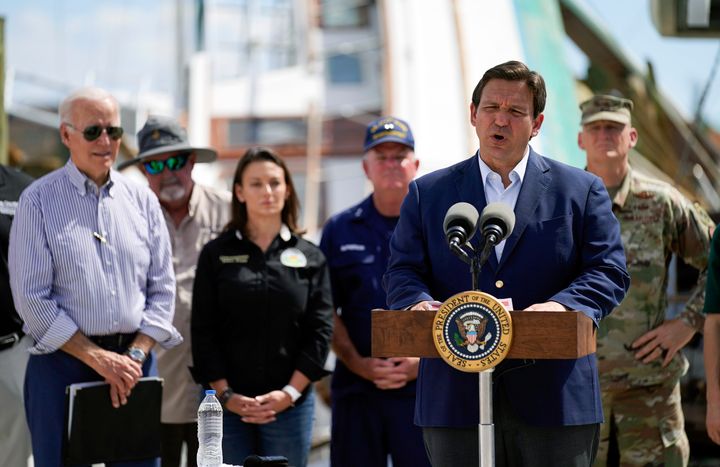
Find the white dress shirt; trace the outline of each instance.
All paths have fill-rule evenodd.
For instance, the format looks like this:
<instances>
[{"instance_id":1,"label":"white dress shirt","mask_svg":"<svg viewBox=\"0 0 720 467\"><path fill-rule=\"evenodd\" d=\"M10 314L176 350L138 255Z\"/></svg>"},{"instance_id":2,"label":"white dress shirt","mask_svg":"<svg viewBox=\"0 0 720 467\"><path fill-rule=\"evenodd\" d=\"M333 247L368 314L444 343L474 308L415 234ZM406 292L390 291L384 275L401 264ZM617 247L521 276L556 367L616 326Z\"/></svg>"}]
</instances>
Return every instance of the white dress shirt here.
<instances>
[{"instance_id":1,"label":"white dress shirt","mask_svg":"<svg viewBox=\"0 0 720 467\"><path fill-rule=\"evenodd\" d=\"M527 146L523 157L509 174L510 184L507 188L504 186L500 174L493 171L481 158L479 152L477 154L484 191L487 203L500 202L506 203L514 211L515 206L521 189L527 166L529 155L529 146ZM499 262L501 258L505 244L505 239L495 246L496 257Z\"/></svg>"}]
</instances>

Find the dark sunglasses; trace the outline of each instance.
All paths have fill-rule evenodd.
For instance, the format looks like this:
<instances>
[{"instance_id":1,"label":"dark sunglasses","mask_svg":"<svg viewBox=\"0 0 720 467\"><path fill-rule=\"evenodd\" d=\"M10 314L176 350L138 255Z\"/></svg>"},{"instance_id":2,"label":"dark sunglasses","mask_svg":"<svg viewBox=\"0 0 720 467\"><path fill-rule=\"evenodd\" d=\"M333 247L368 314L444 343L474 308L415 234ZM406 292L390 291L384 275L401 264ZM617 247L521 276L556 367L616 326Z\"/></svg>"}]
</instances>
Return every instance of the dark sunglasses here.
<instances>
[{"instance_id":1,"label":"dark sunglasses","mask_svg":"<svg viewBox=\"0 0 720 467\"><path fill-rule=\"evenodd\" d=\"M191 153L184 153L175 155L163 160L155 160L142 162L147 172L151 175L156 175L162 172L166 166L169 171L177 171L182 169L186 164Z\"/></svg>"},{"instance_id":2,"label":"dark sunglasses","mask_svg":"<svg viewBox=\"0 0 720 467\"><path fill-rule=\"evenodd\" d=\"M99 125L91 125L82 130L83 137L86 141L91 142L99 138L104 130L110 138L114 140L119 140L122 136L124 132L123 128L118 126L111 126L103 127ZM71 124L66 122L65 125L76 131L81 131Z\"/></svg>"}]
</instances>

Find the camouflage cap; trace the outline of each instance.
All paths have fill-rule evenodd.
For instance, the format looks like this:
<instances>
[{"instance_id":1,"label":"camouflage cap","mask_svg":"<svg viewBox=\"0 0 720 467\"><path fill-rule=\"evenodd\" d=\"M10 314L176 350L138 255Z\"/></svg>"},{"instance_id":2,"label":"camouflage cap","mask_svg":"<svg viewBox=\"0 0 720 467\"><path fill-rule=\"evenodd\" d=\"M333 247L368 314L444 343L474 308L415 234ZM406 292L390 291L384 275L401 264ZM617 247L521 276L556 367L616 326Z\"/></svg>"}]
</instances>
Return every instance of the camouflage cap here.
<instances>
[{"instance_id":1,"label":"camouflage cap","mask_svg":"<svg viewBox=\"0 0 720 467\"><path fill-rule=\"evenodd\" d=\"M616 122L623 124L630 124L631 118L631 112L633 109L633 102L628 99L607 94L599 94L595 96L579 105L582 112L581 124L583 125L600 120L606 120Z\"/></svg>"}]
</instances>

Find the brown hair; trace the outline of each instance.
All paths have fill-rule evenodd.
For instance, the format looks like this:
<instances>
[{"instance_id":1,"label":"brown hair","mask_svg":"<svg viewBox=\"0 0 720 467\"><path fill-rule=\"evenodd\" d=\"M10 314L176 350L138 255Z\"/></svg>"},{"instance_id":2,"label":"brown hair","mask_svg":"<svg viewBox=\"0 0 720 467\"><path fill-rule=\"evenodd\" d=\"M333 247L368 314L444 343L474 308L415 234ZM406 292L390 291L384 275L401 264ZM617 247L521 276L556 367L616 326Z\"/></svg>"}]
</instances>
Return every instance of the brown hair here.
<instances>
[{"instance_id":1,"label":"brown hair","mask_svg":"<svg viewBox=\"0 0 720 467\"><path fill-rule=\"evenodd\" d=\"M544 110L547 96L544 80L540 74L529 69L524 63L517 61L510 61L497 65L487 70L475 88L472 95L472 103L476 108L479 104L483 89L491 79L499 79L509 81L524 81L527 85L531 92L533 97L533 119L537 118Z\"/></svg>"},{"instance_id":2,"label":"brown hair","mask_svg":"<svg viewBox=\"0 0 720 467\"><path fill-rule=\"evenodd\" d=\"M270 162L278 166L283 170L285 182L289 192L288 198L285 201L281 214L282 221L290 230L294 234L300 235L305 232L299 230L298 225L299 201L296 193L290 172L282 159L269 148L259 147L253 147L248 149L239 162L236 169L233 181L233 190L231 219L225 228L226 230L237 229L244 235L248 235L246 230L248 221L247 210L245 203L239 201L234 192L235 185L242 185L242 177L246 168L252 163L265 161Z\"/></svg>"}]
</instances>

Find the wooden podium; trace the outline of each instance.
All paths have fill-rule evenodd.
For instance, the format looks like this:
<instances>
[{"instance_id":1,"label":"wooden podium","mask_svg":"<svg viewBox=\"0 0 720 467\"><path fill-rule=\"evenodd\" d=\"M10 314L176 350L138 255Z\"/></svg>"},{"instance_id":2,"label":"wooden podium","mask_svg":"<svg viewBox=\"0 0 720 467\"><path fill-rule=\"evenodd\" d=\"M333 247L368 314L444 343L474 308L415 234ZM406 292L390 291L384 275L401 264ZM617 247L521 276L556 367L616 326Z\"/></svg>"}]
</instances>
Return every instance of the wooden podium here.
<instances>
[{"instance_id":1,"label":"wooden podium","mask_svg":"<svg viewBox=\"0 0 720 467\"><path fill-rule=\"evenodd\" d=\"M581 312L516 311L510 312L513 332L510 348L505 358L520 359L576 359L595 352L596 348L595 330L593 321ZM411 357L440 358L432 338L436 310L399 311L372 310L372 333L371 352L373 357ZM492 380L491 376L493 369L478 372L479 396L479 466L490 467L495 465L494 448L494 430L492 410Z\"/></svg>"},{"instance_id":2,"label":"wooden podium","mask_svg":"<svg viewBox=\"0 0 720 467\"><path fill-rule=\"evenodd\" d=\"M595 352L596 348L595 330L593 321L581 312L510 311L513 328L513 339L507 358L516 359L576 359ZM423 357L428 358L439 357L432 339L432 323L436 312L432 310L402 311L372 310L372 344L371 351L373 357Z\"/></svg>"}]
</instances>

